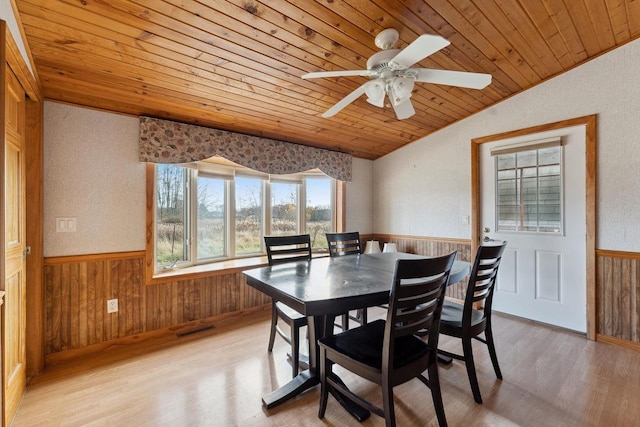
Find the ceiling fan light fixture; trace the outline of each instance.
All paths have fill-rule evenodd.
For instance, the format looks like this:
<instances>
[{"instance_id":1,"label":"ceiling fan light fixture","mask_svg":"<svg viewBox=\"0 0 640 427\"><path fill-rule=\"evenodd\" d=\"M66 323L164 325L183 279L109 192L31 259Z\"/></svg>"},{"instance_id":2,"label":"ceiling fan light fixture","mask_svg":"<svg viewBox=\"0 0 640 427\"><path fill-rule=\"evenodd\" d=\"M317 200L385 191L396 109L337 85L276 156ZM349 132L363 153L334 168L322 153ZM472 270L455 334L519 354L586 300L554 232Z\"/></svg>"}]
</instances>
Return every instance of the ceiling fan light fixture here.
<instances>
[{"instance_id":1,"label":"ceiling fan light fixture","mask_svg":"<svg viewBox=\"0 0 640 427\"><path fill-rule=\"evenodd\" d=\"M414 86L414 80L410 78L402 77L394 77L390 84L390 97L394 105L398 105L405 101L411 97Z\"/></svg>"},{"instance_id":2,"label":"ceiling fan light fixture","mask_svg":"<svg viewBox=\"0 0 640 427\"><path fill-rule=\"evenodd\" d=\"M402 49L392 48L399 38L398 30L392 29L385 29L376 36L375 43L382 50L368 57L366 70L352 70L313 72L305 74L301 77L306 79L326 77L354 76L369 77L370 81L363 84L344 97L325 112L321 117L331 117L364 94L367 94L367 102L378 107L392 106L398 119L402 120L414 116L415 110L411 101L415 82L439 84L475 89L482 89L491 83L491 75L463 71L427 69L413 66L419 62L449 45L449 41L437 34L422 34L407 46Z\"/></svg>"},{"instance_id":3,"label":"ceiling fan light fixture","mask_svg":"<svg viewBox=\"0 0 640 427\"><path fill-rule=\"evenodd\" d=\"M384 105L385 88L383 83L378 81L373 81L366 87L365 93L367 96L367 101L371 104L379 107L383 107Z\"/></svg>"}]
</instances>

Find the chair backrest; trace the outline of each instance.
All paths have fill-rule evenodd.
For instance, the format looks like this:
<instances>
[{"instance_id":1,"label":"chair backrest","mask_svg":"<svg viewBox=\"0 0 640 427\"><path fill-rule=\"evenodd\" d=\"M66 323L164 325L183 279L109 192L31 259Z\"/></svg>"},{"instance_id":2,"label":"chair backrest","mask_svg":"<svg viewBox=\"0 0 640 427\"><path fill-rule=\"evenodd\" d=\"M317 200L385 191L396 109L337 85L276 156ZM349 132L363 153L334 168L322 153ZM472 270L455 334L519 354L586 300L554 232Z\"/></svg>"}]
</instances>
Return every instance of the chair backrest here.
<instances>
[{"instance_id":1,"label":"chair backrest","mask_svg":"<svg viewBox=\"0 0 640 427\"><path fill-rule=\"evenodd\" d=\"M466 292L462 322L463 327L471 324L474 305L477 303L484 306L483 314L485 318L489 315L491 309L493 294L497 277L498 269L503 254L508 242L504 241L499 245L480 246L477 251Z\"/></svg>"},{"instance_id":2,"label":"chair backrest","mask_svg":"<svg viewBox=\"0 0 640 427\"><path fill-rule=\"evenodd\" d=\"M331 257L344 256L342 255L358 254L362 253L362 245L361 247L359 232L345 232L343 233L326 233L326 236L328 244L328 249Z\"/></svg>"},{"instance_id":3,"label":"chair backrest","mask_svg":"<svg viewBox=\"0 0 640 427\"><path fill-rule=\"evenodd\" d=\"M312 254L310 238L309 234L304 235L282 236L264 236L269 265L306 260L311 260Z\"/></svg>"},{"instance_id":4,"label":"chair backrest","mask_svg":"<svg viewBox=\"0 0 640 427\"><path fill-rule=\"evenodd\" d=\"M428 344L431 349L437 349L441 314L445 291L449 277L450 271L456 256L456 251L451 254L439 257L422 259L398 259L396 263L386 324L384 353L389 352L390 362L392 363L394 346L389 345L399 337L416 334L425 330L429 330Z\"/></svg>"}]
</instances>

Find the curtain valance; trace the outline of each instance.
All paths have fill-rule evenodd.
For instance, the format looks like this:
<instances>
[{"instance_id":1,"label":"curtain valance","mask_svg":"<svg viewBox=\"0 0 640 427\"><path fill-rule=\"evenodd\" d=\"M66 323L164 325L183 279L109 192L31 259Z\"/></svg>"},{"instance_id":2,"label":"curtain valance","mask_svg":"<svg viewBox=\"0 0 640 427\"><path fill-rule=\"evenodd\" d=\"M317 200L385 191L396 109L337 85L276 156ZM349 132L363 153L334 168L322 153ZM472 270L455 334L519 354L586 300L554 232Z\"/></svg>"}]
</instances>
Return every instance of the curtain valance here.
<instances>
[{"instance_id":1,"label":"curtain valance","mask_svg":"<svg viewBox=\"0 0 640 427\"><path fill-rule=\"evenodd\" d=\"M287 174L301 172L317 168L332 178L344 181L352 181L352 155L270 139L216 129L147 117L140 117L139 160L143 162L164 163L187 163L212 157L217 155L249 168L271 174Z\"/></svg>"}]
</instances>

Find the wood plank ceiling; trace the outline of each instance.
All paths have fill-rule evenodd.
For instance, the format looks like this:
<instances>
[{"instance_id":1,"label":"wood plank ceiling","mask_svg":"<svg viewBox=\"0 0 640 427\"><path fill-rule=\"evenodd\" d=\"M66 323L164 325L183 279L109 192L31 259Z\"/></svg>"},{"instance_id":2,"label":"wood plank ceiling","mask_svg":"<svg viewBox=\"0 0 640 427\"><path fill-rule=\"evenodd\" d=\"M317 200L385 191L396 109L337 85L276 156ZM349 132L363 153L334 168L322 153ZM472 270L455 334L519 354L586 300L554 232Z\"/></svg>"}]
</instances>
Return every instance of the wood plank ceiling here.
<instances>
[{"instance_id":1,"label":"wood plank ceiling","mask_svg":"<svg viewBox=\"0 0 640 427\"><path fill-rule=\"evenodd\" d=\"M232 0L15 0L46 99L113 111L176 120L346 152L372 160L543 81L571 69L596 56L637 38L640 33L640 1L636 0L275 0L264 1ZM377 108L361 98L328 120L319 115L367 80L364 76L306 80L299 77L308 71L365 69L367 58L378 51L373 39L382 29L391 27L400 32L399 48L405 47L423 33L440 34L452 44L420 62L417 66L442 69L488 73L494 77L491 85L481 90L417 83L412 98L417 114L406 120L398 121L391 107Z\"/></svg>"}]
</instances>

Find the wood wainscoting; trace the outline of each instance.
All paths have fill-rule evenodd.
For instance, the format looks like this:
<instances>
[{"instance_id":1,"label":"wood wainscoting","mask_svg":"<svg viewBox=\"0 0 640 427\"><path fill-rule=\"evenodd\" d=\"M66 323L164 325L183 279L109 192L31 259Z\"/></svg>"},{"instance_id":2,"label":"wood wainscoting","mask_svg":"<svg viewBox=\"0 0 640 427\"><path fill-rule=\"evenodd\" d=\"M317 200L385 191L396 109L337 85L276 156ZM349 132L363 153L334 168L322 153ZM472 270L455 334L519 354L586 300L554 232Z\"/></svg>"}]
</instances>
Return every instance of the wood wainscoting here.
<instances>
[{"instance_id":1,"label":"wood wainscoting","mask_svg":"<svg viewBox=\"0 0 640 427\"><path fill-rule=\"evenodd\" d=\"M597 340L610 342L640 350L640 253L603 250L596 250L597 266Z\"/></svg>"},{"instance_id":2,"label":"wood wainscoting","mask_svg":"<svg viewBox=\"0 0 640 427\"><path fill-rule=\"evenodd\" d=\"M448 254L457 250L456 260L472 262L473 258L471 251L471 241L466 239L459 239L439 238L377 234L373 237L380 242L382 247L384 243L395 243L399 252L404 252L413 253L426 256L439 256ZM468 278L458 283L447 288L446 296L464 301Z\"/></svg>"},{"instance_id":3,"label":"wood wainscoting","mask_svg":"<svg viewBox=\"0 0 640 427\"><path fill-rule=\"evenodd\" d=\"M45 355L47 363L98 351L111 344L124 344L160 333L172 333L201 327L226 316L239 315L244 312L268 308L271 299L247 285L242 272L236 270L227 274L214 273L210 276L150 285L145 285L145 251L108 254L46 258L44 272ZM640 253L598 250L597 254L598 332L596 339L640 350ZM396 244L399 251L435 256L457 251L459 260L472 262L471 245L469 240L387 235L377 234L366 238ZM448 288L447 295L452 298L463 300L466 287L466 280ZM118 297L119 312L111 314L107 313L106 300Z\"/></svg>"},{"instance_id":4,"label":"wood wainscoting","mask_svg":"<svg viewBox=\"0 0 640 427\"><path fill-rule=\"evenodd\" d=\"M145 286L145 251L120 253L46 258L44 270L45 296L45 352L47 363L83 353L74 350L95 346L96 352L101 348L99 344L115 340L125 342L124 338L145 334L169 328L173 330L197 329L202 324L230 314L241 314L247 310L270 306L270 298L248 286L241 272L235 271L229 274L213 274L207 277L187 280L179 280ZM118 298L119 311L115 313L107 313L107 299Z\"/></svg>"}]
</instances>

